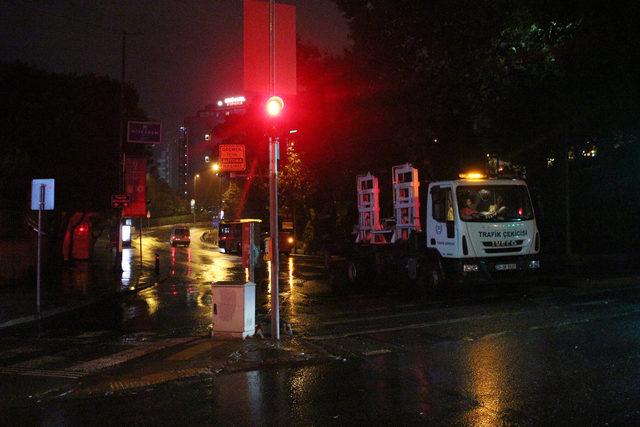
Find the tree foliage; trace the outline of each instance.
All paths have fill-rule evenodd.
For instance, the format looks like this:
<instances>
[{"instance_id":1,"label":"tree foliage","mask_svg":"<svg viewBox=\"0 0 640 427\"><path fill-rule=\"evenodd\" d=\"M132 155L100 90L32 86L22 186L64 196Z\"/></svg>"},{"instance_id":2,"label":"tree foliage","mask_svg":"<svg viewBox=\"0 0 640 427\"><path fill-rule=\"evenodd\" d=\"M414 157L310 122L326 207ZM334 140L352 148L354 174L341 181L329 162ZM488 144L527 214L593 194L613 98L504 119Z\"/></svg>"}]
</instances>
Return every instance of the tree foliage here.
<instances>
[{"instance_id":1,"label":"tree foliage","mask_svg":"<svg viewBox=\"0 0 640 427\"><path fill-rule=\"evenodd\" d=\"M353 207L355 196L354 182L356 174L371 171L379 176L381 188L389 188L388 176L392 165L409 161L419 168L424 180L452 178L468 166L483 166L487 153L526 166L531 186L545 196L541 200L549 239L562 239L564 200L555 196L565 194L562 167L567 146L575 156L570 162L571 190L580 196L573 206L576 230L589 229L589 225L607 221L598 211L576 212L589 204L588 200L607 198L609 204L618 204L625 194L640 190L636 174L640 115L639 30L640 6L636 1L605 2L601 0L560 2L533 0L334 0L348 18L353 47L341 57L328 57L309 46L299 46L300 154L322 184L314 198L318 207L340 206L341 202ZM608 175L626 190L611 192L612 181L602 178ZM628 221L615 227L636 230L637 226ZM598 157L582 155L595 146ZM598 170L598 181L585 179ZM383 207L390 202L381 192ZM612 237L609 244L614 245L621 239ZM626 239L625 245L633 247L632 239ZM623 235L612 229L610 235Z\"/></svg>"},{"instance_id":2,"label":"tree foliage","mask_svg":"<svg viewBox=\"0 0 640 427\"><path fill-rule=\"evenodd\" d=\"M110 195L115 193L118 187L118 139L120 112L120 85L118 81L94 75L65 75L50 73L19 63L0 63L0 91L3 95L0 105L0 125L4 131L0 135L0 157L4 166L0 172L0 182L4 198L24 205L28 200L31 178L56 178L56 207L70 211L101 211L110 208ZM126 86L125 95L126 118L144 118L144 114L138 107L138 96L133 88Z\"/></svg>"}]
</instances>

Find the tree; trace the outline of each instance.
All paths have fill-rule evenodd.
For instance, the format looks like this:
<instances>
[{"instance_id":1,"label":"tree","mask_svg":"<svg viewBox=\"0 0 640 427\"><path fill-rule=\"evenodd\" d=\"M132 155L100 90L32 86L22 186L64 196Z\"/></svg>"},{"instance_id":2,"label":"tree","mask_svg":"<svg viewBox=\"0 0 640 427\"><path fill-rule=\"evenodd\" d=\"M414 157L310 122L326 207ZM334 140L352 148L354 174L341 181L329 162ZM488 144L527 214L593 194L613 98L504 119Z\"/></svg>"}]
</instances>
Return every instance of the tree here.
<instances>
[{"instance_id":1,"label":"tree","mask_svg":"<svg viewBox=\"0 0 640 427\"><path fill-rule=\"evenodd\" d=\"M184 199L163 180L149 173L147 181L147 198L149 201L148 206L149 210L154 217L158 217L179 215L188 213L185 204Z\"/></svg>"},{"instance_id":2,"label":"tree","mask_svg":"<svg viewBox=\"0 0 640 427\"><path fill-rule=\"evenodd\" d=\"M68 221L74 212L102 212L106 216L111 213L110 195L119 192L118 140L120 117L120 82L103 76L50 73L21 63L0 63L0 91L3 95L0 104L0 126L4 129L0 136L0 159L3 167L0 172L3 203L2 210L12 205L12 215L25 217L31 214L28 205L31 179L38 177L56 179L56 211L46 216L53 261L61 257L61 240ZM125 117L133 119L145 119L144 113L138 106L138 96L134 88L125 85L124 97ZM128 147L124 149L144 153L144 148ZM12 222L16 224L27 224L28 220ZM28 229L24 227L25 236Z\"/></svg>"},{"instance_id":3,"label":"tree","mask_svg":"<svg viewBox=\"0 0 640 427\"><path fill-rule=\"evenodd\" d=\"M242 217L242 212L238 210L241 206L241 194L240 190L238 186L235 182L230 182L226 190L223 194L223 202L222 206L225 213L225 217L233 219L240 218Z\"/></svg>"}]
</instances>

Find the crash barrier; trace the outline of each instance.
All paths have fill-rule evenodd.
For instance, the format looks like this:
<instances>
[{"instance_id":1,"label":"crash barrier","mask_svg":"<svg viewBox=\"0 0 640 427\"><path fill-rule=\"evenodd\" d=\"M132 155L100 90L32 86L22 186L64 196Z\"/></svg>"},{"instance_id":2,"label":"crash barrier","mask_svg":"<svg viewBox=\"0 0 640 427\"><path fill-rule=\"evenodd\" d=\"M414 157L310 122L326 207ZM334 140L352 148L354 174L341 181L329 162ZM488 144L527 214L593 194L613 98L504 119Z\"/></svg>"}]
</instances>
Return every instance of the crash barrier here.
<instances>
[{"instance_id":1,"label":"crash barrier","mask_svg":"<svg viewBox=\"0 0 640 427\"><path fill-rule=\"evenodd\" d=\"M216 229L211 229L207 231L206 231L201 235L200 240L206 243L208 243L214 245L218 245L218 230Z\"/></svg>"},{"instance_id":2,"label":"crash barrier","mask_svg":"<svg viewBox=\"0 0 640 427\"><path fill-rule=\"evenodd\" d=\"M187 214L185 215L162 217L151 218L144 220L143 226L152 227L168 225L181 224L189 224L194 222L194 216L191 214ZM211 214L205 212L196 214L196 222L200 222L211 223Z\"/></svg>"}]
</instances>

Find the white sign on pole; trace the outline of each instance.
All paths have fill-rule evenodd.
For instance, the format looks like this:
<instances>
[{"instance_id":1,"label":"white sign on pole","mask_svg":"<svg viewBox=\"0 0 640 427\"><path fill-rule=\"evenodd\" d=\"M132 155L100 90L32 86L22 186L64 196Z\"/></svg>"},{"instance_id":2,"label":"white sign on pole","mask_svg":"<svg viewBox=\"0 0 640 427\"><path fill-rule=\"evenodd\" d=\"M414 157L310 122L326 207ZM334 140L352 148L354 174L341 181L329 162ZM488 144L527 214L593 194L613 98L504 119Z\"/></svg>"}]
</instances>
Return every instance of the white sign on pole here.
<instances>
[{"instance_id":1,"label":"white sign on pole","mask_svg":"<svg viewBox=\"0 0 640 427\"><path fill-rule=\"evenodd\" d=\"M54 201L55 179L32 179L31 200L31 210L41 210L40 204L41 188L44 184L44 204L42 208L44 210L54 210Z\"/></svg>"}]
</instances>

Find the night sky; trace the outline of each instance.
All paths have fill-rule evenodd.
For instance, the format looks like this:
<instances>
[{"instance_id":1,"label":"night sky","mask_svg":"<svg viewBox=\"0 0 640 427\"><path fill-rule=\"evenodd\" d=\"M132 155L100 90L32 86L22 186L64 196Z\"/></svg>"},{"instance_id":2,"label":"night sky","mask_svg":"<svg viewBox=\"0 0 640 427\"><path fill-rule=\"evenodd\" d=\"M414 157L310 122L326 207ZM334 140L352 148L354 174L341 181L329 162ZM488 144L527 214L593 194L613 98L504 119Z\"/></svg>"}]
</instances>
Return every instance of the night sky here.
<instances>
[{"instance_id":1,"label":"night sky","mask_svg":"<svg viewBox=\"0 0 640 427\"><path fill-rule=\"evenodd\" d=\"M4 61L19 60L49 71L65 73L92 73L119 78L121 59L121 32L143 32L141 36L128 36L127 42L126 80L134 84L140 93L142 107L152 120L162 120L167 138L171 136L184 117L194 114L197 110L219 98L240 93L242 78L242 0L154 0L98 1L69 0L50 2L3 0L0 4L0 57ZM327 0L297 0L297 36L304 42L318 46L323 52L340 53L348 44L346 21L335 5Z\"/></svg>"}]
</instances>

